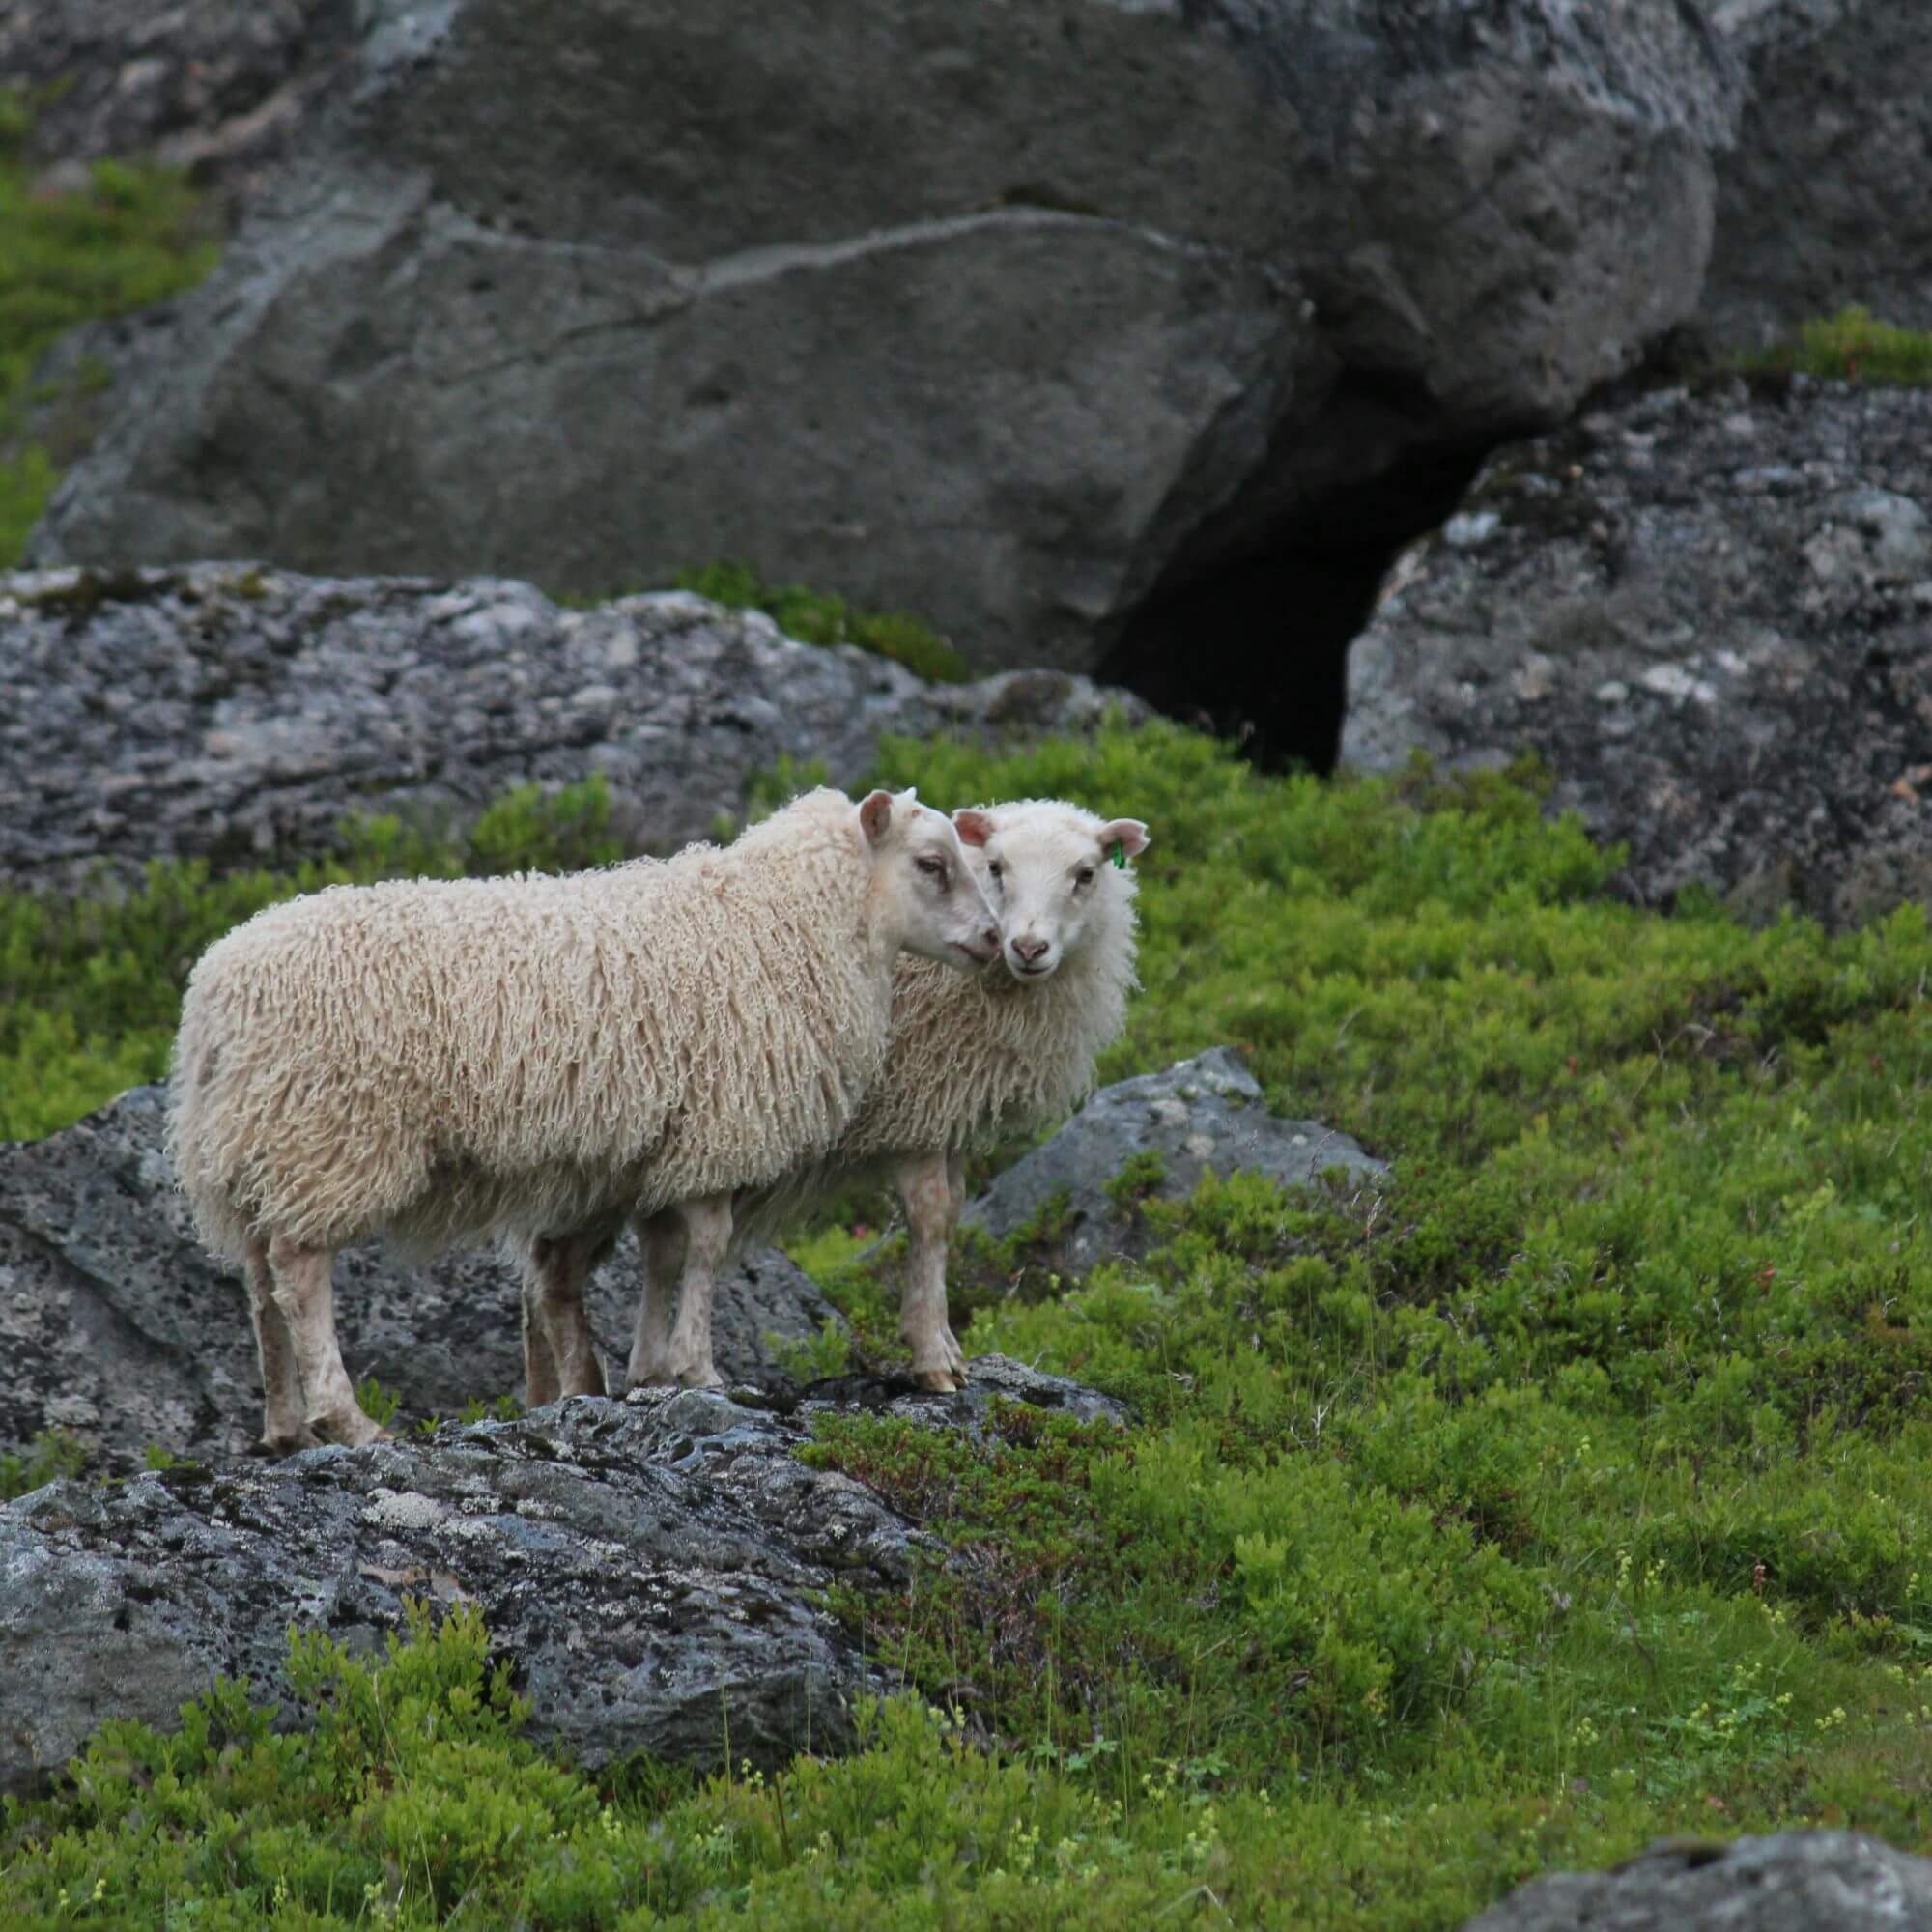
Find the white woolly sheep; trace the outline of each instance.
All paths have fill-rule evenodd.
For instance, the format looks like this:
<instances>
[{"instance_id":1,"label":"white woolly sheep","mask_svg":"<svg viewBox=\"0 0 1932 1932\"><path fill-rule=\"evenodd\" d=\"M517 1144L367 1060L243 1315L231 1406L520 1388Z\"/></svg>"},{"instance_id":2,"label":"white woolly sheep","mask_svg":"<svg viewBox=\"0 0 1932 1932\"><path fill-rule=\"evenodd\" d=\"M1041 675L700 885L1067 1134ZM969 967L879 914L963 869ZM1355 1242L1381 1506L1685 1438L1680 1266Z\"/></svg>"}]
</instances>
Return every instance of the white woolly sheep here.
<instances>
[{"instance_id":1,"label":"white woolly sheep","mask_svg":"<svg viewBox=\"0 0 1932 1932\"><path fill-rule=\"evenodd\" d=\"M604 1391L582 1314L582 1285L629 1212L677 1207L692 1234L679 1331L694 1372L709 1367L710 1277L729 1236L731 1194L766 1184L838 1141L883 1064L890 1033L895 962L902 949L958 967L988 960L1000 942L993 912L949 820L906 793L874 792L860 805L825 789L797 800L723 850L708 845L591 873L335 888L264 911L210 948L190 977L175 1054L168 1149L205 1241L244 1267L264 1374L266 1444L281 1450L327 1435L355 1444L382 1433L358 1406L335 1342L329 1269L336 1248L377 1230L420 1252L494 1235L524 1250L526 1365L536 1398Z\"/></svg>"},{"instance_id":2,"label":"white woolly sheep","mask_svg":"<svg viewBox=\"0 0 1932 1932\"><path fill-rule=\"evenodd\" d=\"M1137 880L1125 863L1151 842L1145 823L1125 818L1108 821L1066 802L1031 800L955 812L953 822L1002 918L1004 966L967 975L938 971L921 959L902 959L895 974L893 1035L885 1067L837 1147L735 1202L735 1245L771 1236L806 1201L885 1171L906 1206L911 1250L900 1325L920 1385L940 1391L958 1387L965 1360L948 1320L945 1268L948 1239L964 1205L964 1156L1009 1134L1060 1120L1092 1091L1097 1055L1120 1034L1135 978ZM689 1233L674 1208L640 1222L645 1276L627 1378L632 1386L677 1379L668 1297Z\"/></svg>"}]
</instances>

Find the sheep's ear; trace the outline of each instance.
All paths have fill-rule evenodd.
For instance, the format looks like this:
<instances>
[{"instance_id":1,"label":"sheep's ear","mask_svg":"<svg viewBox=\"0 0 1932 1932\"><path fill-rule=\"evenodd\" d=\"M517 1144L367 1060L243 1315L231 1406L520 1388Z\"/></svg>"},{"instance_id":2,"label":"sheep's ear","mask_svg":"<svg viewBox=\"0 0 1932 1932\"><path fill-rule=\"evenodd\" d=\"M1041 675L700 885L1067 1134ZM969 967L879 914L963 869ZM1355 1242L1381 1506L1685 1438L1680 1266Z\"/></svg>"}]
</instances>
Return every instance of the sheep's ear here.
<instances>
[{"instance_id":1,"label":"sheep's ear","mask_svg":"<svg viewBox=\"0 0 1932 1932\"><path fill-rule=\"evenodd\" d=\"M1113 859L1116 864L1122 863L1122 858L1138 856L1151 842L1148 827L1141 821L1123 818L1111 821L1102 828L1099 837L1103 858Z\"/></svg>"},{"instance_id":2,"label":"sheep's ear","mask_svg":"<svg viewBox=\"0 0 1932 1932\"><path fill-rule=\"evenodd\" d=\"M870 844L876 845L883 839L891 826L894 804L894 795L882 788L867 795L859 808L860 824Z\"/></svg>"},{"instance_id":3,"label":"sheep's ear","mask_svg":"<svg viewBox=\"0 0 1932 1932\"><path fill-rule=\"evenodd\" d=\"M978 809L962 809L952 813L952 822L958 837L964 846L984 847L995 829L989 812Z\"/></svg>"}]
</instances>

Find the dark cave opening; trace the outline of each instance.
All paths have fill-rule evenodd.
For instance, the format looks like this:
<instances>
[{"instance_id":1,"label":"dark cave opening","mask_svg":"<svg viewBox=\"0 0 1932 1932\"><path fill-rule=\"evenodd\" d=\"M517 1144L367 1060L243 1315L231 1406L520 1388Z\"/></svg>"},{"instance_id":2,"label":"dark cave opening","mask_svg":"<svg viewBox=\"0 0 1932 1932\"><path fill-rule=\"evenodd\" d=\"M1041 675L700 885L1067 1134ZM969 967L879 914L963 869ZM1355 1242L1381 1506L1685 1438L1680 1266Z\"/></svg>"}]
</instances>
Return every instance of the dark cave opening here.
<instances>
[{"instance_id":1,"label":"dark cave opening","mask_svg":"<svg viewBox=\"0 0 1932 1932\"><path fill-rule=\"evenodd\" d=\"M1235 739L1257 766L1275 771L1298 764L1326 777L1336 764L1345 712L1349 647L1370 619L1382 581L1400 550L1454 513L1492 444L1412 453L1391 475L1338 490L1257 545L1208 565L1179 571L1139 606L1095 674L1101 681L1128 687L1167 715Z\"/></svg>"}]
</instances>

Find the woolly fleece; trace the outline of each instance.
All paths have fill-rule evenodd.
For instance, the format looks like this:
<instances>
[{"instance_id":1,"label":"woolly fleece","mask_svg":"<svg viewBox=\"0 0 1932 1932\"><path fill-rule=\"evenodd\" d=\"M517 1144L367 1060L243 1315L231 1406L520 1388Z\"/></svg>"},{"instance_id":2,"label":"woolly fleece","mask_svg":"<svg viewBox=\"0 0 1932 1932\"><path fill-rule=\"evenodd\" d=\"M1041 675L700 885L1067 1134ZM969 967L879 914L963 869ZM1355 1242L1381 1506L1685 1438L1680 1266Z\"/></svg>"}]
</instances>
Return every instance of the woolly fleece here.
<instances>
[{"instance_id":1,"label":"woolly fleece","mask_svg":"<svg viewBox=\"0 0 1932 1932\"><path fill-rule=\"evenodd\" d=\"M168 1149L205 1241L239 1262L253 1232L326 1250L377 1228L418 1251L500 1234L527 1239L606 1215L773 1181L838 1140L885 1060L894 982L891 960L867 918L872 859L850 800L824 788L798 799L723 850L708 845L587 874L334 888L264 911L210 948L191 976L176 1045Z\"/></svg>"},{"instance_id":2,"label":"woolly fleece","mask_svg":"<svg viewBox=\"0 0 1932 1932\"><path fill-rule=\"evenodd\" d=\"M767 1239L811 1199L863 1179L904 1156L974 1151L1062 1119L1092 1093L1098 1054L1120 1035L1136 980L1138 881L1133 867L1100 865L1084 928L1050 978L1022 981L999 963L975 974L961 974L922 958L902 957L895 973L893 1031L884 1067L837 1147L791 1171L780 1184L738 1197L734 1247ZM968 859L983 880L988 857L1020 843L1092 845L1106 821L1065 800L1021 800L983 809L995 831L984 852L968 844Z\"/></svg>"}]
</instances>

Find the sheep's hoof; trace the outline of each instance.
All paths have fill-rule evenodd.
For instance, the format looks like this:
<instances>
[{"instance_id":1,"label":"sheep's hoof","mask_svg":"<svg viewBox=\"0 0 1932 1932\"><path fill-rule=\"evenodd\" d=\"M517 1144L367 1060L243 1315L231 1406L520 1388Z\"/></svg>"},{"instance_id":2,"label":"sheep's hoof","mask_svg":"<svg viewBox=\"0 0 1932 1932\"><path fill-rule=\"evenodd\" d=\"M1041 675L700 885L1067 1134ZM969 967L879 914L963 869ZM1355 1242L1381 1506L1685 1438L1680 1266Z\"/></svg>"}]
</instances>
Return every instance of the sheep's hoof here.
<instances>
[{"instance_id":1,"label":"sheep's hoof","mask_svg":"<svg viewBox=\"0 0 1932 1932\"><path fill-rule=\"evenodd\" d=\"M948 1367L939 1369L916 1370L913 1378L916 1385L923 1392L946 1393L957 1392L963 1385L963 1375L957 1375Z\"/></svg>"},{"instance_id":2,"label":"sheep's hoof","mask_svg":"<svg viewBox=\"0 0 1932 1932\"><path fill-rule=\"evenodd\" d=\"M677 1381L679 1385L686 1388L722 1388L725 1386L724 1378L713 1366L707 1364L700 1368L678 1372Z\"/></svg>"},{"instance_id":3,"label":"sheep's hoof","mask_svg":"<svg viewBox=\"0 0 1932 1932\"><path fill-rule=\"evenodd\" d=\"M279 1459L299 1451L320 1446L321 1438L311 1430L304 1426L294 1430L263 1435L255 1445L255 1453L269 1457Z\"/></svg>"},{"instance_id":4,"label":"sheep's hoof","mask_svg":"<svg viewBox=\"0 0 1932 1932\"><path fill-rule=\"evenodd\" d=\"M668 1368L644 1371L631 1375L627 1379L626 1392L642 1389L661 1388L673 1388L679 1385L677 1377Z\"/></svg>"},{"instance_id":5,"label":"sheep's hoof","mask_svg":"<svg viewBox=\"0 0 1932 1932\"><path fill-rule=\"evenodd\" d=\"M396 1440L391 1432L359 1413L352 1418L318 1425L311 1424L320 1439L352 1448L366 1446L373 1443L386 1443Z\"/></svg>"}]
</instances>

